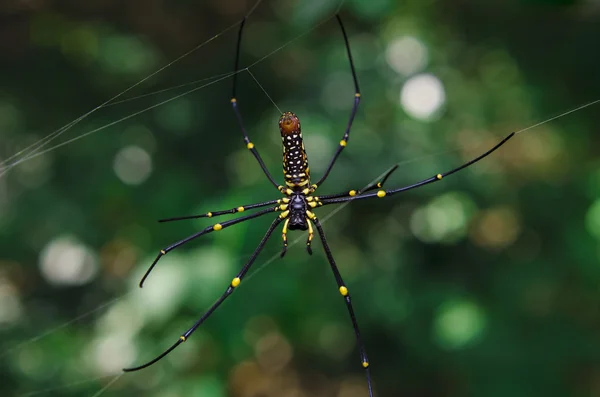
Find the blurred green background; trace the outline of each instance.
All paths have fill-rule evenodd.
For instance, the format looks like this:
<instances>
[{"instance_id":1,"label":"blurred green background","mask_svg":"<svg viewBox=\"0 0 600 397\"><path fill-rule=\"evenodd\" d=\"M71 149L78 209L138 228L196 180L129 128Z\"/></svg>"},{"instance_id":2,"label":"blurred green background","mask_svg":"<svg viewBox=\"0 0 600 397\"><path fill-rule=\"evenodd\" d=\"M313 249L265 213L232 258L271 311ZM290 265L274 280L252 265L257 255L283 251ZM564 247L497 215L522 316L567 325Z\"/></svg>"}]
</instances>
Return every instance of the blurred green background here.
<instances>
[{"instance_id":1,"label":"blurred green background","mask_svg":"<svg viewBox=\"0 0 600 397\"><path fill-rule=\"evenodd\" d=\"M171 1L62 0L40 1L3 0L0 4L0 158L4 163L0 183L0 396L93 396L126 366L141 364L162 352L210 306L249 257L273 218L261 218L191 242L164 257L141 291L137 281L160 249L213 223L205 219L158 225L159 218L217 210L279 197L246 149L229 103L232 79L227 78L172 101L160 103L213 80L197 81L232 71L237 25L231 28L253 4L251 0ZM377 396L600 396L600 164L598 160L598 105L521 133L486 160L441 182L391 198L353 203L334 213L330 207L319 210L332 250L350 291L369 356ZM387 186L408 184L452 168L485 151L505 136L600 97L599 51L600 2L558 0L498 1L346 0L342 7L363 96L349 143L320 194L363 187L396 162L401 164ZM349 318L317 237L312 258L303 249L305 233L291 233L301 241L278 260L282 240L276 232L240 288L188 341L159 363L143 371L120 377L102 396L278 396L368 396ZM264 0L249 18L243 44L242 67L256 63L250 70L281 109L295 111L301 119L313 178L318 179L342 136L354 95L342 37L333 15L337 1L278 1ZM282 177L278 111L248 73L239 73L238 102L252 139L274 176ZM40 151L63 145L8 169L6 165L28 158L24 150L210 38L214 39L44 144ZM145 95L184 84L181 88Z\"/></svg>"}]
</instances>

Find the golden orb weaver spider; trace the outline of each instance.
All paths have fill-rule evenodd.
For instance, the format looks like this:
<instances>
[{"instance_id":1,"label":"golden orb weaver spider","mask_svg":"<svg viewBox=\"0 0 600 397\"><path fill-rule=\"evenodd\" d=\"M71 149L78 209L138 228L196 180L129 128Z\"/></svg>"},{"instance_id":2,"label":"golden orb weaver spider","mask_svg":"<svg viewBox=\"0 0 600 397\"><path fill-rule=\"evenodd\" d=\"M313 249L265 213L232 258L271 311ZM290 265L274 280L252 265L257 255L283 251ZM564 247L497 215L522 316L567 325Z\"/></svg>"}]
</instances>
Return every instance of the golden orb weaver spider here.
<instances>
[{"instance_id":1,"label":"golden orb weaver spider","mask_svg":"<svg viewBox=\"0 0 600 397\"><path fill-rule=\"evenodd\" d=\"M314 184L310 184L310 171L306 152L304 146L299 118L292 112L284 112L278 121L283 145L283 170L285 177L285 185L279 185L268 170L254 144L250 141L239 110L236 96L237 78L241 42L246 16L242 21L239 29L236 49L231 104L237 119L247 147L256 159L268 179L284 197L282 198L199 215L171 218L160 220L164 222L196 218L210 218L226 214L231 214L268 206L269 208L244 216L210 226L161 250L140 281L141 287L159 260L169 252L182 245L203 235L229 227L236 224L275 212L279 213L254 251L250 258L234 278L221 296L200 318L194 325L181 335L173 345L154 359L140 366L123 369L127 372L136 371L147 367L159 361L192 335L195 331L221 304L240 284L275 229L283 222L283 249L280 256L286 255L288 230L308 230L308 236L306 245L308 253L312 254L311 243L314 232L312 225L316 227L333 274L350 316L359 350L362 366L365 371L369 395L373 396L369 362L351 301L351 297L339 271L327 242L321 223L312 210L317 207L370 198L382 198L423 186L438 181L475 163L492 153L514 136L514 131L489 150L468 162L449 171L437 174L414 184L394 189L383 189L383 185L389 176L397 169L397 165L386 172L380 182L371 184L361 190L355 190L324 196L314 196L315 192L325 181L339 156L347 145L351 129L361 98L357 77L346 32L340 16L335 15L342 31L355 88L354 102L347 126L338 147L322 177Z\"/></svg>"}]
</instances>

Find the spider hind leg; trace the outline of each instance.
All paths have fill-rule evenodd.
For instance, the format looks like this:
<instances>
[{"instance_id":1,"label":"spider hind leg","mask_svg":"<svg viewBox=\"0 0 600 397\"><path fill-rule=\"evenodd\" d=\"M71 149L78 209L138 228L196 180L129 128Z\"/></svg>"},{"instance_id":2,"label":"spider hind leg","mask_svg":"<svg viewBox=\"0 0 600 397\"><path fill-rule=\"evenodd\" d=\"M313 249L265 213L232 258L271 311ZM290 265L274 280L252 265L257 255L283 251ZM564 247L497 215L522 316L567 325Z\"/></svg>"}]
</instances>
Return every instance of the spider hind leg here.
<instances>
[{"instance_id":1,"label":"spider hind leg","mask_svg":"<svg viewBox=\"0 0 600 397\"><path fill-rule=\"evenodd\" d=\"M309 219L307 218L306 217L306 221L308 225L308 236L306 244L306 248L309 255L312 255L312 249L311 245L312 241L314 235L313 228Z\"/></svg>"}]
</instances>

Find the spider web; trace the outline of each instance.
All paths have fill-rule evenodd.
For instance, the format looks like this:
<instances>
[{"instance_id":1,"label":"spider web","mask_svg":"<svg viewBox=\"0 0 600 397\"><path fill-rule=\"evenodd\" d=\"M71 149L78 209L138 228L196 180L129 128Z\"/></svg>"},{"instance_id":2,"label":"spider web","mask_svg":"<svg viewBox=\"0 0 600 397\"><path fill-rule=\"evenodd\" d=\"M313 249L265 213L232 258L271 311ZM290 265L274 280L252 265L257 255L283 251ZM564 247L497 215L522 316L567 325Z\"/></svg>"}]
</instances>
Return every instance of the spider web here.
<instances>
[{"instance_id":1,"label":"spider web","mask_svg":"<svg viewBox=\"0 0 600 397\"><path fill-rule=\"evenodd\" d=\"M78 141L96 133L116 126L120 123L154 109L165 105L172 101L224 81L230 81L233 73L225 73L161 90L161 94L172 90L183 89L183 93L178 94L156 104L132 113L96 128L82 132L78 132L76 136L57 143L59 138L76 127L99 110L138 100L154 93L147 93L131 98L123 98L123 96L164 70L171 67L194 51L201 49L204 45L220 37L227 32L236 29L237 24L229 27L157 71L105 102L43 138L30 145L4 160L3 165L0 169L0 178L4 178L12 169L67 145L73 145ZM133 290L74 319L24 342L17 344L0 355L4 357L25 346L33 343L66 327L75 322L125 298L134 292ZM240 75L247 74L253 78L268 97L268 91L260 83L260 79L255 77L250 70L271 57L294 40L307 34L332 18L330 17L323 20L315 27L304 32L291 41L285 43L238 72ZM429 155L415 157L396 164L409 164L413 162L422 161L453 152L465 150L465 147L480 146L476 144L458 145L448 150L441 150ZM592 105L596 104L599 100L595 100L561 113L546 120L526 127L516 132L521 133ZM109 380L104 387L93 396L99 396L120 379L121 375L113 377L96 377L59 387L69 387L88 382L95 382L99 380ZM277 253L259 266L248 276L247 280L259 272L276 258ZM24 394L31 395L45 393L46 389ZM304 239L304 235L294 240L293 244ZM253 10L262 2L258 1L252 9ZM327 216L333 216L336 212L332 212ZM342 210L340 206L336 211ZM238 260L243 260L241 256Z\"/></svg>"}]
</instances>

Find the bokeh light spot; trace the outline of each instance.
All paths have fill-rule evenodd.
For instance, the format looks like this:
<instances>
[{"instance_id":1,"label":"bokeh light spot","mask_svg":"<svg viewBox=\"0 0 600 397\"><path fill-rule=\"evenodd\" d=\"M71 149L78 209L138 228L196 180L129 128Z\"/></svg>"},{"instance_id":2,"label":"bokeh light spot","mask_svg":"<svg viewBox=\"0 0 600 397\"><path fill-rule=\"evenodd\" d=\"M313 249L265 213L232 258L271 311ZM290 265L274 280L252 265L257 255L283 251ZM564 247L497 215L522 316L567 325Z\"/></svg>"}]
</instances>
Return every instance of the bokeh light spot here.
<instances>
[{"instance_id":1,"label":"bokeh light spot","mask_svg":"<svg viewBox=\"0 0 600 397\"><path fill-rule=\"evenodd\" d=\"M184 255L175 252L161 259L160 264L145 282L142 293L129 296L133 307L137 307L137 314L141 316L142 321L156 321L160 322L174 313L187 292L185 287L190 279L186 272L190 269L185 267L187 263ZM130 275L131 277L132 288L138 289L138 284L145 272L147 263L151 263L151 258L140 260L145 266L141 266L137 267L138 273L134 272ZM180 286L175 289L174 286ZM158 282L155 278L159 278Z\"/></svg>"},{"instance_id":2,"label":"bokeh light spot","mask_svg":"<svg viewBox=\"0 0 600 397\"><path fill-rule=\"evenodd\" d=\"M102 61L108 72L119 74L126 74L137 75L142 74L154 69L157 62L157 57L152 48L137 38L118 34L114 34L101 37L99 49L100 49L98 59Z\"/></svg>"},{"instance_id":3,"label":"bokeh light spot","mask_svg":"<svg viewBox=\"0 0 600 397\"><path fill-rule=\"evenodd\" d=\"M519 220L517 215L513 209L506 207L488 210L484 212L479 216L472 229L471 238L479 246L490 249L502 249L512 244L517 238L521 229Z\"/></svg>"},{"instance_id":4,"label":"bokeh light spot","mask_svg":"<svg viewBox=\"0 0 600 397\"><path fill-rule=\"evenodd\" d=\"M88 63L96 59L98 55L98 38L96 34L91 28L80 27L71 30L70 32L62 37L61 46L64 54L74 59L84 63Z\"/></svg>"},{"instance_id":5,"label":"bokeh light spot","mask_svg":"<svg viewBox=\"0 0 600 397\"><path fill-rule=\"evenodd\" d=\"M191 101L185 98L179 98L178 100L167 103L155 109L156 119L159 124L165 129L178 134L184 135L191 131L190 127L191 127L195 117L199 117L202 113L198 112L194 112L193 106Z\"/></svg>"},{"instance_id":6,"label":"bokeh light spot","mask_svg":"<svg viewBox=\"0 0 600 397\"><path fill-rule=\"evenodd\" d=\"M10 131L16 129L21 123L21 116L19 111L17 107L12 103L3 100L0 104L0 130Z\"/></svg>"},{"instance_id":7,"label":"bokeh light spot","mask_svg":"<svg viewBox=\"0 0 600 397\"><path fill-rule=\"evenodd\" d=\"M118 373L122 368L127 366L135 359L136 351L132 340L119 333L112 333L95 340L91 347L94 366L103 373L108 374Z\"/></svg>"},{"instance_id":8,"label":"bokeh light spot","mask_svg":"<svg viewBox=\"0 0 600 397\"><path fill-rule=\"evenodd\" d=\"M596 199L590 207L586 215L585 220L586 228L590 234L600 240L600 199Z\"/></svg>"},{"instance_id":9,"label":"bokeh light spot","mask_svg":"<svg viewBox=\"0 0 600 397\"><path fill-rule=\"evenodd\" d=\"M403 36L391 42L386 49L386 60L390 67L399 74L406 76L419 72L428 64L428 52L426 47L421 41L414 37L410 36Z\"/></svg>"},{"instance_id":10,"label":"bokeh light spot","mask_svg":"<svg viewBox=\"0 0 600 397\"><path fill-rule=\"evenodd\" d=\"M420 74L408 79L401 90L400 97L400 103L406 112L411 116L418 119L426 120L431 119L444 103L446 99L444 87L441 81L435 76L431 74Z\"/></svg>"},{"instance_id":11,"label":"bokeh light spot","mask_svg":"<svg viewBox=\"0 0 600 397\"><path fill-rule=\"evenodd\" d=\"M116 174L123 183L130 185L138 185L142 183L150 176L152 169L152 161L150 155L143 149L137 146L128 146L119 151L115 157L113 168Z\"/></svg>"},{"instance_id":12,"label":"bokeh light spot","mask_svg":"<svg viewBox=\"0 0 600 397\"><path fill-rule=\"evenodd\" d=\"M439 307L435 321L434 328L434 334L436 342L443 348L451 350L462 348L480 337L485 327L486 319L485 313L481 307L472 301L464 300L455 300L444 303Z\"/></svg>"},{"instance_id":13,"label":"bokeh light spot","mask_svg":"<svg viewBox=\"0 0 600 397\"><path fill-rule=\"evenodd\" d=\"M319 334L319 344L323 352L332 358L338 360L338 361L346 358L351 354L355 345L355 338L351 328L346 327L342 324L336 323L330 323L323 326Z\"/></svg>"},{"instance_id":14,"label":"bokeh light spot","mask_svg":"<svg viewBox=\"0 0 600 397\"><path fill-rule=\"evenodd\" d=\"M276 372L281 370L291 360L293 353L291 346L287 340L278 332L271 332L260 338L255 345L255 352L257 360L264 369L270 372Z\"/></svg>"},{"instance_id":15,"label":"bokeh light spot","mask_svg":"<svg viewBox=\"0 0 600 397\"><path fill-rule=\"evenodd\" d=\"M97 260L91 249L82 244L73 237L68 236L64 236L56 239L47 244L40 254L40 269L43 276L49 283L57 285L82 285L91 281L97 273L98 269Z\"/></svg>"},{"instance_id":16,"label":"bokeh light spot","mask_svg":"<svg viewBox=\"0 0 600 397\"><path fill-rule=\"evenodd\" d=\"M22 306L18 296L18 292L15 286L10 283L7 279L0 277L0 328L14 323L21 317L22 311Z\"/></svg>"},{"instance_id":17,"label":"bokeh light spot","mask_svg":"<svg viewBox=\"0 0 600 397\"><path fill-rule=\"evenodd\" d=\"M411 231L416 237L422 241L430 243L437 242L452 243L458 241L466 235L468 228L468 223L476 208L474 203L466 194L451 192L437 197L424 207L420 208L413 213L410 222Z\"/></svg>"}]
</instances>

